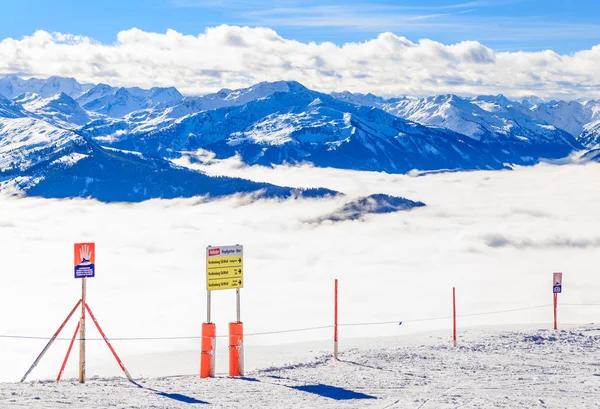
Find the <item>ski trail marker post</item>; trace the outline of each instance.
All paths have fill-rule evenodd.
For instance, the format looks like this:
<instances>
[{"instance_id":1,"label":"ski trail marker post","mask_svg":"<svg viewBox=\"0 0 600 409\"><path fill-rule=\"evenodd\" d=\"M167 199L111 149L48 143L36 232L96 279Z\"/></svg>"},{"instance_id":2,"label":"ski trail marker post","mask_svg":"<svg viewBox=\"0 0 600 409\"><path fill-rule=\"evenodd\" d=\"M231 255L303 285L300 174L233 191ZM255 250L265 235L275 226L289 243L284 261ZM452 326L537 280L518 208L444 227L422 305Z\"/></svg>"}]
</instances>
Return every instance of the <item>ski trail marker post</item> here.
<instances>
[{"instance_id":1,"label":"ski trail marker post","mask_svg":"<svg viewBox=\"0 0 600 409\"><path fill-rule=\"evenodd\" d=\"M562 272L554 272L553 275L553 294L554 326L553 325L554 330L557 330L557 306L558 294L562 292Z\"/></svg>"},{"instance_id":2,"label":"ski trail marker post","mask_svg":"<svg viewBox=\"0 0 600 409\"><path fill-rule=\"evenodd\" d=\"M206 250L207 308L207 322L202 325L201 359L200 378L214 377L215 363L215 337L216 331L215 324L211 322L211 292L221 290L236 289L236 322L229 322L229 376L243 376L243 366L244 362L243 355L243 324L241 320L241 311L240 290L243 286L243 245L234 246L222 246L216 247L208 246Z\"/></svg>"}]
</instances>

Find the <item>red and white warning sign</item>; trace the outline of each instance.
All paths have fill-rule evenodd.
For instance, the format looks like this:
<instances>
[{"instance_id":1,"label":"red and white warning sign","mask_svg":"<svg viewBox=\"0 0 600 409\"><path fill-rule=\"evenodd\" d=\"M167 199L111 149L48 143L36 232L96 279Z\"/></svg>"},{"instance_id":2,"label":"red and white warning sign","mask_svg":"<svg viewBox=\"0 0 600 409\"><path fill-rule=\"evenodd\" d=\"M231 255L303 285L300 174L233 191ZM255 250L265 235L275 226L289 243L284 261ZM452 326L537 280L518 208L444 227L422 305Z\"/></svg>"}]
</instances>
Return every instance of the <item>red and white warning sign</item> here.
<instances>
[{"instance_id":1,"label":"red and white warning sign","mask_svg":"<svg viewBox=\"0 0 600 409\"><path fill-rule=\"evenodd\" d=\"M560 272L556 272L554 273L553 274L553 293L561 293L562 291L562 273Z\"/></svg>"}]
</instances>

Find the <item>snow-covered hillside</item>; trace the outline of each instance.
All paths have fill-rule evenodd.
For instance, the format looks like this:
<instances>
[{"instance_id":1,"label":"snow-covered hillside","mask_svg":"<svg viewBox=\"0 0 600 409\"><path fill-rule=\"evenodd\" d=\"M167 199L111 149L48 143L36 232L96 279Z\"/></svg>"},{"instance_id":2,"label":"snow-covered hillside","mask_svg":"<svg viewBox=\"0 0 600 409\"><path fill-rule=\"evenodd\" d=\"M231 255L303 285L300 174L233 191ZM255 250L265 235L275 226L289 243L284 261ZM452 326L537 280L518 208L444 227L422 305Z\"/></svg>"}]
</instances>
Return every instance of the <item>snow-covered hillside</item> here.
<instances>
[{"instance_id":1,"label":"snow-covered hillside","mask_svg":"<svg viewBox=\"0 0 600 409\"><path fill-rule=\"evenodd\" d=\"M600 148L596 148L598 149L593 149L585 153L581 158L585 161L591 161L600 162Z\"/></svg>"},{"instance_id":2,"label":"snow-covered hillside","mask_svg":"<svg viewBox=\"0 0 600 409\"><path fill-rule=\"evenodd\" d=\"M570 152L581 147L574 136L563 130L538 119L530 111L519 104L509 100L503 96L481 96L465 100L453 94L421 99L404 99L394 103L384 104L383 109L398 116L413 121L447 128L475 139L493 147L494 151L506 150L518 157L526 158L530 156L534 161L536 157L557 158L564 157Z\"/></svg>"},{"instance_id":3,"label":"snow-covered hillside","mask_svg":"<svg viewBox=\"0 0 600 409\"><path fill-rule=\"evenodd\" d=\"M76 133L53 126L43 121L30 118L0 118L0 192L55 198L74 197L92 197L104 201L140 201L152 198L188 197L198 195L217 197L241 193L252 193L257 197L321 196L336 193L325 189L306 190L286 188L234 178L212 177L199 172L177 167L162 159L100 147L95 143Z\"/></svg>"},{"instance_id":4,"label":"snow-covered hillside","mask_svg":"<svg viewBox=\"0 0 600 409\"><path fill-rule=\"evenodd\" d=\"M581 143L590 148L595 148L600 147L600 118L594 122L589 123L585 126L580 138Z\"/></svg>"},{"instance_id":5,"label":"snow-covered hillside","mask_svg":"<svg viewBox=\"0 0 600 409\"><path fill-rule=\"evenodd\" d=\"M52 124L68 129L73 129L88 123L91 119L87 112L73 99L66 94L62 92L47 98L44 98L38 94L28 93L22 94L14 98L13 101L21 106L35 117L43 119Z\"/></svg>"},{"instance_id":6,"label":"snow-covered hillside","mask_svg":"<svg viewBox=\"0 0 600 409\"><path fill-rule=\"evenodd\" d=\"M42 162L60 155L64 152L69 151L73 145L84 143L84 138L70 131L53 126L44 121L27 117L17 118L0 118L0 170L6 171L22 172Z\"/></svg>"}]
</instances>

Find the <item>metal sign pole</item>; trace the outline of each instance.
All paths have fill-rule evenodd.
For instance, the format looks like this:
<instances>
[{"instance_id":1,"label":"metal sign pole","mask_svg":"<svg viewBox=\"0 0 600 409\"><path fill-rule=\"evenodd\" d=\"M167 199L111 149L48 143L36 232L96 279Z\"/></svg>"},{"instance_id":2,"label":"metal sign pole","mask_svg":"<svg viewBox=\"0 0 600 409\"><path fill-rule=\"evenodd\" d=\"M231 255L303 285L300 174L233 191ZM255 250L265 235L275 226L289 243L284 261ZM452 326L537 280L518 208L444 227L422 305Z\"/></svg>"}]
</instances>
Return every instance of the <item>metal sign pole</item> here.
<instances>
[{"instance_id":1,"label":"metal sign pole","mask_svg":"<svg viewBox=\"0 0 600 409\"><path fill-rule=\"evenodd\" d=\"M240 290L238 287L236 290L236 312L237 322L241 322L241 317L240 294Z\"/></svg>"},{"instance_id":2,"label":"metal sign pole","mask_svg":"<svg viewBox=\"0 0 600 409\"><path fill-rule=\"evenodd\" d=\"M211 323L211 291L209 290L207 290L207 323Z\"/></svg>"},{"instance_id":3,"label":"metal sign pole","mask_svg":"<svg viewBox=\"0 0 600 409\"><path fill-rule=\"evenodd\" d=\"M85 276L82 280L82 301L81 305L82 307L82 311L80 323L80 330L79 334L80 342L80 349L79 372L79 383L85 383L85 318L86 296L86 279Z\"/></svg>"}]
</instances>

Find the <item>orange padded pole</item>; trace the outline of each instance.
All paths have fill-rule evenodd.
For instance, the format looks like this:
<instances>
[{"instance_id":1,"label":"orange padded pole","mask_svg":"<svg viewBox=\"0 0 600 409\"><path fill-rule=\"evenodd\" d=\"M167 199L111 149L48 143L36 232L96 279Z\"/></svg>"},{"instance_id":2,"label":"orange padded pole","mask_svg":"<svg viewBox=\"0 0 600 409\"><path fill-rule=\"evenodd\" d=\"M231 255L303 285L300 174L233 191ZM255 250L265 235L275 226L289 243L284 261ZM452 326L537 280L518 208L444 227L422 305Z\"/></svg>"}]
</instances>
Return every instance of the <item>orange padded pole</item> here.
<instances>
[{"instance_id":1,"label":"orange padded pole","mask_svg":"<svg viewBox=\"0 0 600 409\"><path fill-rule=\"evenodd\" d=\"M234 322L229 324L229 376L243 376L243 322Z\"/></svg>"},{"instance_id":2,"label":"orange padded pole","mask_svg":"<svg viewBox=\"0 0 600 409\"><path fill-rule=\"evenodd\" d=\"M202 323L201 357L200 377L205 378L214 377L215 367L215 343L216 325L213 323Z\"/></svg>"}]
</instances>

